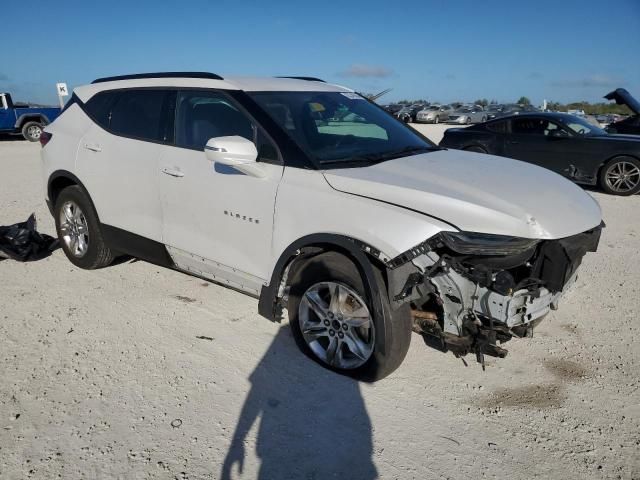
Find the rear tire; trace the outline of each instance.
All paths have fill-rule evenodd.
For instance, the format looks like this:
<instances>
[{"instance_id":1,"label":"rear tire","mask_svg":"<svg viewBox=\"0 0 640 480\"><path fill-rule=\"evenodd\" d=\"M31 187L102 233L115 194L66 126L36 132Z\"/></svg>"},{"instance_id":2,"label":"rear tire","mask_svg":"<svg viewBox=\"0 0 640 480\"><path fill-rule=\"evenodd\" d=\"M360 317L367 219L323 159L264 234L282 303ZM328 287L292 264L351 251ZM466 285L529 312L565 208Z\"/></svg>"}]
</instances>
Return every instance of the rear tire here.
<instances>
[{"instance_id":1,"label":"rear tire","mask_svg":"<svg viewBox=\"0 0 640 480\"><path fill-rule=\"evenodd\" d=\"M327 252L311 258L294 276L291 282L288 304L289 322L296 342L305 355L326 368L359 380L372 382L384 378L398 368L404 359L410 345L412 320L408 303L393 312L390 307L383 278L379 271L374 267L376 292L380 297L382 308L379 312L371 302L372 295L365 291L362 277L354 263L344 255L334 252ZM329 356L333 341L338 345ZM333 298L340 299L334 306ZM355 340L357 349L352 347ZM336 296L331 294L337 289Z\"/></svg>"},{"instance_id":2,"label":"rear tire","mask_svg":"<svg viewBox=\"0 0 640 480\"><path fill-rule=\"evenodd\" d=\"M618 156L611 160L601 168L599 175L599 185L605 192L613 195L624 196L634 195L640 191L640 161L634 157L626 156Z\"/></svg>"},{"instance_id":3,"label":"rear tire","mask_svg":"<svg viewBox=\"0 0 640 480\"><path fill-rule=\"evenodd\" d=\"M38 122L33 121L29 121L24 124L22 128L22 134L25 139L32 142L38 142L41 135L43 126Z\"/></svg>"},{"instance_id":4,"label":"rear tire","mask_svg":"<svg viewBox=\"0 0 640 480\"><path fill-rule=\"evenodd\" d=\"M70 262L82 269L95 269L105 267L112 263L114 255L104 241L96 212L88 195L79 186L75 185L66 188L60 192L54 206L54 216L57 234L63 250Z\"/></svg>"}]
</instances>

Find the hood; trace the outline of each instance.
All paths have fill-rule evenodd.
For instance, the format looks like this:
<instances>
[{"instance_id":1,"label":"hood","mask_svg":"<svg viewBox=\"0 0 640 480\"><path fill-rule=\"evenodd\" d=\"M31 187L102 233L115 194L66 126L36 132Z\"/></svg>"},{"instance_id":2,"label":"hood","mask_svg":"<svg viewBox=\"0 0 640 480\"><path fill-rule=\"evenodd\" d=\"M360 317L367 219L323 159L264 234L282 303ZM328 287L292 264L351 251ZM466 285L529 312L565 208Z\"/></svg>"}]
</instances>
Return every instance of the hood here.
<instances>
[{"instance_id":1,"label":"hood","mask_svg":"<svg viewBox=\"0 0 640 480\"><path fill-rule=\"evenodd\" d=\"M626 105L633 112L637 115L640 115L640 104L627 90L622 88L619 88L615 90L604 96L604 98L610 100L614 100L617 104L622 105Z\"/></svg>"},{"instance_id":2,"label":"hood","mask_svg":"<svg viewBox=\"0 0 640 480\"><path fill-rule=\"evenodd\" d=\"M335 190L378 200L414 210L447 222L460 230L531 238L552 239L567 237L587 230L601 224L601 211L596 201L575 184L548 170L520 161L477 153L454 150L442 150L383 162L370 167L326 170L324 174L327 181Z\"/></svg>"}]
</instances>

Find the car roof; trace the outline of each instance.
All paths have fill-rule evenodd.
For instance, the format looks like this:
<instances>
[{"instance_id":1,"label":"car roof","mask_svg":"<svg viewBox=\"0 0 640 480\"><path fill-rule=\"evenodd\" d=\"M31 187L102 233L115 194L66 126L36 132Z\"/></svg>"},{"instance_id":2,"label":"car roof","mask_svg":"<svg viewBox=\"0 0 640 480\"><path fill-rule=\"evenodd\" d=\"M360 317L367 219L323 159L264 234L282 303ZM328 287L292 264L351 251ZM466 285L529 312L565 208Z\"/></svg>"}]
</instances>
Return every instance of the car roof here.
<instances>
[{"instance_id":1,"label":"car roof","mask_svg":"<svg viewBox=\"0 0 640 480\"><path fill-rule=\"evenodd\" d=\"M577 116L566 113L556 112L537 112L533 111L531 112L524 112L517 114L509 115L501 117L491 120L485 123L494 123L510 119L527 118L546 118L560 120L575 119Z\"/></svg>"},{"instance_id":2,"label":"car roof","mask_svg":"<svg viewBox=\"0 0 640 480\"><path fill-rule=\"evenodd\" d=\"M352 89L308 77L251 77L237 76L221 77L214 74L196 74L189 72L178 73L172 74L140 74L118 77L108 77L97 80L91 84L78 87L73 91L82 101L86 101L100 91L117 89L134 88L164 87L203 88L227 90L258 91L286 91L353 92Z\"/></svg>"}]
</instances>

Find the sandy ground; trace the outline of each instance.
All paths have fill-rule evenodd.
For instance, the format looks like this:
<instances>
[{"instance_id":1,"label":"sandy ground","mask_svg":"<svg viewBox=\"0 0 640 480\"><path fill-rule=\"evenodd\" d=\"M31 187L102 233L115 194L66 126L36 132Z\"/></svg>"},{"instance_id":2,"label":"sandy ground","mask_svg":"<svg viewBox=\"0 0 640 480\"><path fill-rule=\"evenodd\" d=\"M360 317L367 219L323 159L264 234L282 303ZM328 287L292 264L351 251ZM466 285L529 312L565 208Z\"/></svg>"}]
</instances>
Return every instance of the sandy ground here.
<instances>
[{"instance_id":1,"label":"sandy ground","mask_svg":"<svg viewBox=\"0 0 640 480\"><path fill-rule=\"evenodd\" d=\"M70 264L59 249L49 258L34 263L0 262L0 479L39 478L205 479L214 478L310 479L551 478L640 478L640 360L639 333L640 197L618 198L590 191L601 204L607 224L598 253L586 256L576 288L536 331L534 338L509 342L506 360L488 359L486 373L470 357L468 367L451 355L428 349L416 335L404 364L392 376L373 385L361 384L323 370L299 353L286 325L273 324L258 316L256 300L189 276L140 261L127 261L99 271L81 271ZM41 192L38 145L4 139L0 141L0 225L22 221L35 211L42 231L53 234L54 229ZM445 126L419 126L437 142Z\"/></svg>"}]
</instances>

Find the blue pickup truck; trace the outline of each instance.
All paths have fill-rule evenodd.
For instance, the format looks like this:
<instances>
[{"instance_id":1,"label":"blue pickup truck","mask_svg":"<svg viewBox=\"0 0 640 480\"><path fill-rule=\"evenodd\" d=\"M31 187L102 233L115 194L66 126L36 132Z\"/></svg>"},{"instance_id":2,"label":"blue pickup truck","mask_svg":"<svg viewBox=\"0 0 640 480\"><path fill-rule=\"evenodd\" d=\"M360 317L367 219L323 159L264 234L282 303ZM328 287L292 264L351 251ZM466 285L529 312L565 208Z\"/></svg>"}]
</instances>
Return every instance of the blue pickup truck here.
<instances>
[{"instance_id":1,"label":"blue pickup truck","mask_svg":"<svg viewBox=\"0 0 640 480\"><path fill-rule=\"evenodd\" d=\"M0 134L22 134L26 140L34 142L39 140L43 127L52 122L58 117L61 111L59 107L34 107L21 103L14 103L9 93L0 93Z\"/></svg>"}]
</instances>

